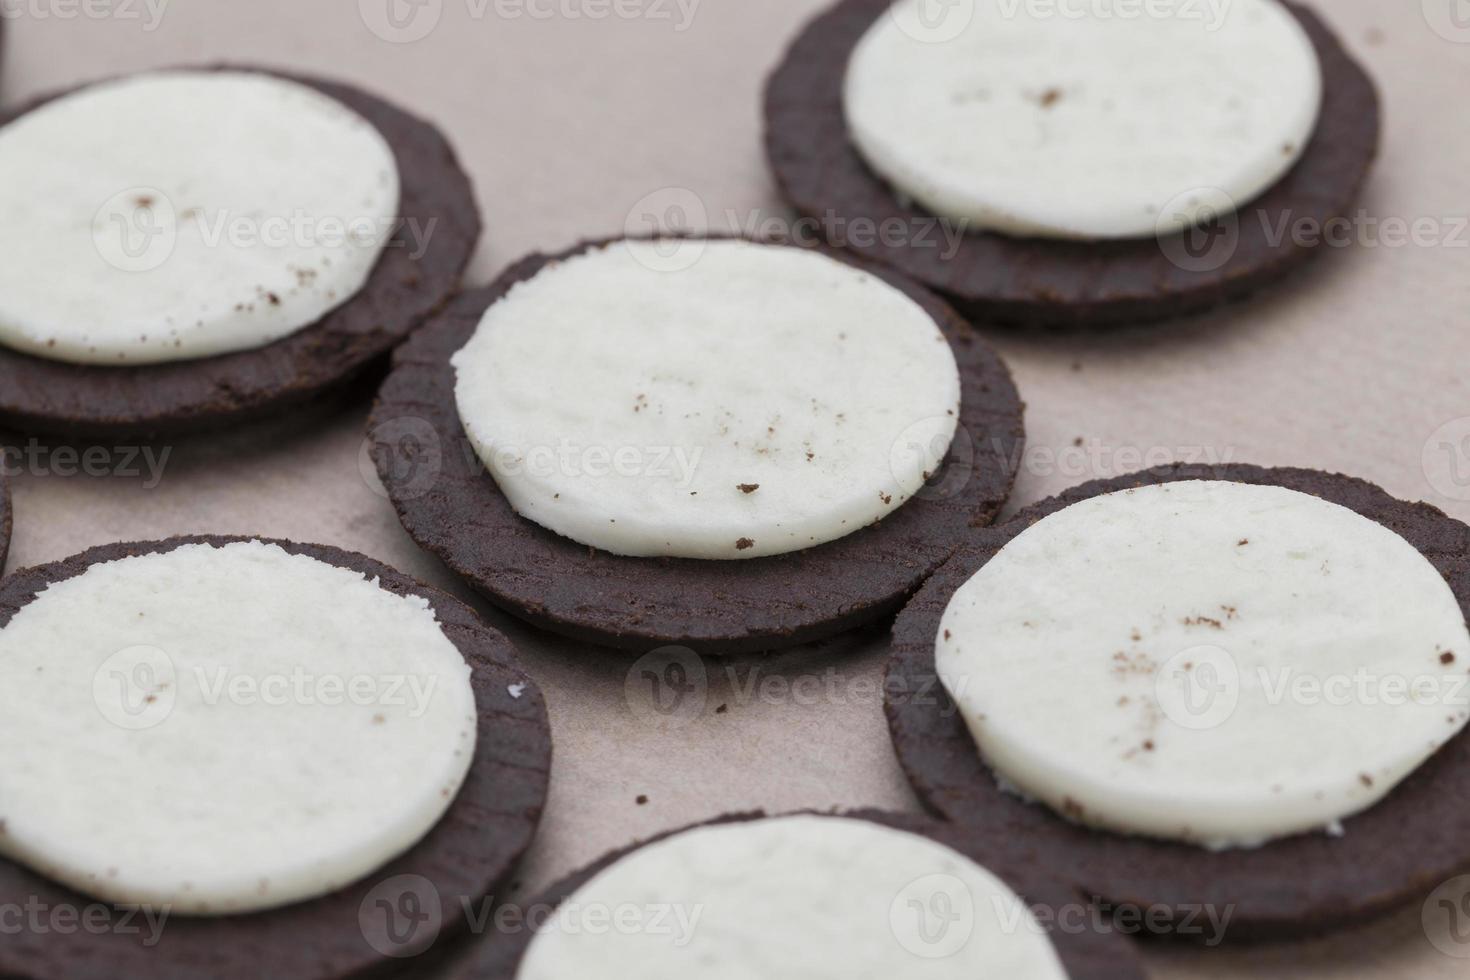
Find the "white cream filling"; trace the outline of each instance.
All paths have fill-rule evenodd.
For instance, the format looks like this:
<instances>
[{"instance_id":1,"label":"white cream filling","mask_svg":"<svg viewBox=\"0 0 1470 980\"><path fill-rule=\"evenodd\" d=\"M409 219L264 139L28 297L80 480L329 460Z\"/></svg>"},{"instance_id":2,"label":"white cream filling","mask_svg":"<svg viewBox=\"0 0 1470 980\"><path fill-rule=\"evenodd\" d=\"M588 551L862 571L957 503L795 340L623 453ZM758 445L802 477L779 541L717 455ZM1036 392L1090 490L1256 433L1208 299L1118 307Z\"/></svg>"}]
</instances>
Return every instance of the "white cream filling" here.
<instances>
[{"instance_id":1,"label":"white cream filling","mask_svg":"<svg viewBox=\"0 0 1470 980\"><path fill-rule=\"evenodd\" d=\"M637 977L643 980L745 980L755 977L849 980L856 977L901 977L907 980L973 980L982 976L1016 980L1064 980L1066 972L1030 909L997 877L968 858L926 838L863 821L829 817L797 816L693 829L642 848L604 870L563 903L534 939L517 973L519 980L565 980L572 977Z\"/></svg>"},{"instance_id":2,"label":"white cream filling","mask_svg":"<svg viewBox=\"0 0 1470 980\"><path fill-rule=\"evenodd\" d=\"M488 308L473 338L453 358L459 414L471 444L519 514L572 540L621 555L743 560L796 551L844 537L891 514L920 490L942 461L957 430L960 390L955 355L932 317L905 294L867 273L815 252L736 241L710 241L688 269L660 271L658 243L619 242L549 266Z\"/></svg>"},{"instance_id":3,"label":"white cream filling","mask_svg":"<svg viewBox=\"0 0 1470 980\"><path fill-rule=\"evenodd\" d=\"M1145 5L1095 2L1039 4L1016 0L981 0L944 4L929 0L902 0L875 22L853 53L844 84L845 113L854 144L872 168L902 193L937 215L972 229L1058 239L1124 239L1173 232L1244 205L1274 184L1295 164L1313 134L1321 103L1322 75L1314 47L1298 21L1276 0L1232 0L1224 5L1172 0Z\"/></svg>"},{"instance_id":4,"label":"white cream filling","mask_svg":"<svg viewBox=\"0 0 1470 980\"><path fill-rule=\"evenodd\" d=\"M314 323L361 290L391 234L401 195L394 151L375 127L345 105L306 85L258 73L167 70L97 84L57 99L1 127L0 131L0 345L42 357L84 364L131 365L193 359L265 346Z\"/></svg>"},{"instance_id":5,"label":"white cream filling","mask_svg":"<svg viewBox=\"0 0 1470 980\"><path fill-rule=\"evenodd\" d=\"M1444 579L1420 552L1393 531L1348 509L1286 488L1219 482L1178 482L1092 497L1045 518L1020 533L955 594L944 615L936 646L938 670L983 754L1003 781L1075 821L1123 833L1195 842L1214 848L1254 846L1276 838L1327 828L1377 803L1465 725L1470 715L1470 641L1463 613Z\"/></svg>"},{"instance_id":6,"label":"white cream filling","mask_svg":"<svg viewBox=\"0 0 1470 980\"><path fill-rule=\"evenodd\" d=\"M468 664L442 631L426 599L392 595L364 576L256 541L218 547L199 545L92 566L80 576L49 586L0 632L0 854L88 895L112 902L167 907L176 914L221 915L282 906L331 892L365 877L419 841L442 817L466 776L474 752L477 717Z\"/></svg>"}]
</instances>

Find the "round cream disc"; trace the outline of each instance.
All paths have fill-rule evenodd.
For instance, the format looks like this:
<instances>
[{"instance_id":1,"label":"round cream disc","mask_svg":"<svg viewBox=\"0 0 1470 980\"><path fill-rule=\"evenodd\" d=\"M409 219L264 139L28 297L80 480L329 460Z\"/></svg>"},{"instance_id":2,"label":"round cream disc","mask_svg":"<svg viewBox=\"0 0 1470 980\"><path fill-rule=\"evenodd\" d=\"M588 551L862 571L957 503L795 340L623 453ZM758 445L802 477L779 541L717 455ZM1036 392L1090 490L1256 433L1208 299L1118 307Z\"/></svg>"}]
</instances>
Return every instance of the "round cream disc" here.
<instances>
[{"instance_id":1,"label":"round cream disc","mask_svg":"<svg viewBox=\"0 0 1470 980\"><path fill-rule=\"evenodd\" d=\"M376 128L347 107L313 88L273 76L240 72L168 71L97 84L57 99L0 128L0 221L8 231L0 240L0 345L50 359L86 364L131 365L193 359L265 346L314 323L361 290L391 234L399 203L399 177L393 151Z\"/></svg>"},{"instance_id":2,"label":"round cream disc","mask_svg":"<svg viewBox=\"0 0 1470 980\"><path fill-rule=\"evenodd\" d=\"M236 914L286 905L345 888L411 848L440 820L465 778L474 751L477 717L468 664L442 631L426 599L391 594L359 574L255 541L216 547L202 544L93 566L75 578L49 586L0 630L0 788L0 854L88 895L110 902L164 907L184 915Z\"/></svg>"},{"instance_id":3,"label":"round cream disc","mask_svg":"<svg viewBox=\"0 0 1470 980\"><path fill-rule=\"evenodd\" d=\"M1422 554L1395 532L1346 508L1285 488L1222 482L1175 482L1093 497L1046 517L1018 535L956 592L943 618L936 649L939 675L1001 781L1076 821L1118 832L1193 842L1216 848L1258 845L1275 838L1327 828L1375 804L1465 726L1470 714L1470 641L1463 613L1444 579Z\"/></svg>"},{"instance_id":4,"label":"round cream disc","mask_svg":"<svg viewBox=\"0 0 1470 980\"><path fill-rule=\"evenodd\" d=\"M1299 23L1277 0L1232 0L1224 4L1166 0L1144 5L1096 0L1040 4L1017 0L973 0L945 5L931 0L902 0L875 22L853 53L845 82L845 113L854 144L872 168L899 191L935 214L971 229L1058 239L1125 239L1173 232L1247 203L1275 183L1294 165L1313 134L1321 102L1321 72L1313 44Z\"/></svg>"},{"instance_id":5,"label":"round cream disc","mask_svg":"<svg viewBox=\"0 0 1470 980\"><path fill-rule=\"evenodd\" d=\"M858 820L809 815L696 828L637 850L597 875L558 908L534 939L519 968L517 980L563 980L570 977L638 977L647 980L746 980L753 977L800 977L806 980L848 980L855 977L901 977L907 980L972 980L979 977L1064 980L1066 972L1032 912L1001 880L966 857L927 838Z\"/></svg>"},{"instance_id":6,"label":"round cream disc","mask_svg":"<svg viewBox=\"0 0 1470 980\"><path fill-rule=\"evenodd\" d=\"M660 269L657 242L618 242L551 265L489 307L470 342L454 356L457 404L469 440L519 514L572 540L620 555L740 560L790 552L835 540L880 520L912 498L940 463L956 431L961 388L954 353L932 317L904 293L863 271L815 252L736 241L709 241L695 264L675 272Z\"/></svg>"}]
</instances>

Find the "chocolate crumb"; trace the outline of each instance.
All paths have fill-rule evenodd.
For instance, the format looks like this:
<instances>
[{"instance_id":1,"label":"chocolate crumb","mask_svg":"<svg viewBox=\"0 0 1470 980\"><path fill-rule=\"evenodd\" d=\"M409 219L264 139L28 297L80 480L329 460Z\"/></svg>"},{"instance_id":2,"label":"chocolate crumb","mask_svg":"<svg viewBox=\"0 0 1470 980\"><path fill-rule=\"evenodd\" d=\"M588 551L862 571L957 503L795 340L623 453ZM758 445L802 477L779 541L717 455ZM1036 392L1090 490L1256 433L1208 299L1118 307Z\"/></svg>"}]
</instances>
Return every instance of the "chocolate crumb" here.
<instances>
[{"instance_id":1,"label":"chocolate crumb","mask_svg":"<svg viewBox=\"0 0 1470 980\"><path fill-rule=\"evenodd\" d=\"M646 795L639 795L636 799L637 805L642 806L646 805L649 801L649 797Z\"/></svg>"},{"instance_id":2,"label":"chocolate crumb","mask_svg":"<svg viewBox=\"0 0 1470 980\"><path fill-rule=\"evenodd\" d=\"M758 491L760 487L759 484L741 484L736 487L741 492L748 495Z\"/></svg>"},{"instance_id":3,"label":"chocolate crumb","mask_svg":"<svg viewBox=\"0 0 1470 980\"><path fill-rule=\"evenodd\" d=\"M1440 655L1440 663L1444 665L1450 665L1454 663L1456 659L1455 654L1451 652L1446 652Z\"/></svg>"},{"instance_id":4,"label":"chocolate crumb","mask_svg":"<svg viewBox=\"0 0 1470 980\"><path fill-rule=\"evenodd\" d=\"M720 715L728 713L728 704L721 704L715 709L715 714Z\"/></svg>"},{"instance_id":5,"label":"chocolate crumb","mask_svg":"<svg viewBox=\"0 0 1470 980\"><path fill-rule=\"evenodd\" d=\"M1056 104L1060 99L1062 95L1061 91L1056 88L1051 88L1043 92L1039 99L1040 103L1043 108L1050 108Z\"/></svg>"},{"instance_id":6,"label":"chocolate crumb","mask_svg":"<svg viewBox=\"0 0 1470 980\"><path fill-rule=\"evenodd\" d=\"M1361 783L1366 787L1370 788L1374 786L1374 782L1371 776L1367 774L1361 774L1359 778Z\"/></svg>"},{"instance_id":7,"label":"chocolate crumb","mask_svg":"<svg viewBox=\"0 0 1470 980\"><path fill-rule=\"evenodd\" d=\"M735 548L740 551L748 550L754 547L755 543L751 538L741 538L736 543Z\"/></svg>"}]
</instances>

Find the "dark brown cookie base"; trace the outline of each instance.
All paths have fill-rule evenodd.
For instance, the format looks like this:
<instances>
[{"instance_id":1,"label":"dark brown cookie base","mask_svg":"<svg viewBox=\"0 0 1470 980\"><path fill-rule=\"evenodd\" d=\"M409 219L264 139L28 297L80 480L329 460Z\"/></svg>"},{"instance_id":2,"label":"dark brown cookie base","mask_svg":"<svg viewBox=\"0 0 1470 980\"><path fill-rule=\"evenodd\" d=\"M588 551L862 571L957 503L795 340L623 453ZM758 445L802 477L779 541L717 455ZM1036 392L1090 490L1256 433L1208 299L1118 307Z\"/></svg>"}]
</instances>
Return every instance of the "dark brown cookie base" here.
<instances>
[{"instance_id":1,"label":"dark brown cookie base","mask_svg":"<svg viewBox=\"0 0 1470 980\"><path fill-rule=\"evenodd\" d=\"M162 980L274 977L341 978L411 971L416 958L389 959L369 944L368 932L382 929L384 913L374 901L381 898L396 907L405 891L438 893L443 911L437 921L398 920L390 949L410 953L431 942L430 954L469 929L460 900L474 902L498 890L533 837L546 796L551 748L547 714L538 688L519 670L513 645L461 603L365 556L327 547L276 541L285 550L368 575L393 594L421 596L430 602L446 634L471 665L480 720L476 756L460 792L439 824L419 843L363 881L320 899L256 914L215 918L169 917L156 946L148 947L144 921L66 888L0 858L0 907L95 910L106 915L106 928L8 932L0 946L0 977L30 980L107 980L114 977L153 977ZM135 555L169 552L190 543L224 544L246 538L202 537L104 546L54 564L18 572L0 585L0 628L49 585L78 576L92 565ZM507 689L516 684L519 698Z\"/></svg>"},{"instance_id":2,"label":"dark brown cookie base","mask_svg":"<svg viewBox=\"0 0 1470 980\"><path fill-rule=\"evenodd\" d=\"M356 88L317 79L234 65L200 70L261 71L311 86L355 110L380 131L394 151L401 179L400 225L361 291L320 321L266 347L200 360L130 367L80 365L41 359L0 346L0 422L18 430L74 437L157 437L215 428L269 415L313 400L367 372L455 292L482 229L470 181L443 135L432 125ZM4 119L5 124L66 92L39 99ZM415 260L415 235L427 240L426 251Z\"/></svg>"},{"instance_id":3,"label":"dark brown cookie base","mask_svg":"<svg viewBox=\"0 0 1470 980\"><path fill-rule=\"evenodd\" d=\"M465 438L454 398L455 375L448 361L471 337L486 307L549 264L602 243L585 243L559 256L532 255L509 268L492 287L462 295L395 354L393 370L379 395L368 431L380 475L409 534L497 604L541 627L588 642L641 651L676 643L710 654L762 651L820 639L890 614L955 550L970 528L991 522L1011 489L1022 435L1022 407L1007 369L990 347L932 294L889 272L874 272L918 302L942 328L955 350L962 380L961 435L931 489L881 522L829 544L787 555L740 561L625 558L594 550L548 531L516 514Z\"/></svg>"},{"instance_id":4,"label":"dark brown cookie base","mask_svg":"<svg viewBox=\"0 0 1470 980\"><path fill-rule=\"evenodd\" d=\"M958 251L949 257L941 244L923 247L882 237L849 243L864 256L891 266L944 294L960 312L976 320L1072 326L1089 326L1169 317L1202 310L1245 295L1279 279L1328 246L1294 242L1290 233L1275 241L1280 229L1303 219L1319 230L1347 214L1377 153L1380 106L1373 82L1319 18L1305 7L1287 3L1315 44L1323 70L1324 100L1315 136L1297 165L1275 186L1239 211L1235 252L1214 268L1191 272L1172 262L1164 248L1184 250L1183 237L1085 243L1015 238L988 232L965 233ZM800 214L822 220L894 222L916 235L937 219L906 202L868 168L850 141L840 95L852 49L892 0L842 0L806 26L768 82L765 105L767 154L782 192Z\"/></svg>"},{"instance_id":5,"label":"dark brown cookie base","mask_svg":"<svg viewBox=\"0 0 1470 980\"><path fill-rule=\"evenodd\" d=\"M1034 908L1041 908L1055 915L1064 908L1077 911L1081 900L1065 886L1038 868L1027 844L1001 839L986 841L961 835L954 826L916 817L865 810L815 815L862 820L929 838L971 858L1001 879ZM1117 933L1090 929L1051 929L1051 940L1072 980L1142 980L1144 971L1131 942ZM527 928L511 933L492 933L483 941L455 980L514 980L521 962L535 935ZM726 816L663 834L608 855L552 886L528 908L556 908L605 869L644 847L696 828L766 819L762 812Z\"/></svg>"},{"instance_id":6,"label":"dark brown cookie base","mask_svg":"<svg viewBox=\"0 0 1470 980\"><path fill-rule=\"evenodd\" d=\"M1206 906L1233 910L1228 940L1270 939L1314 934L1367 921L1422 897L1437 885L1470 869L1470 733L1462 733L1375 807L1344 822L1347 834L1339 839L1316 833L1276 841L1258 849L1215 852L1189 845L1146 840L1082 828L1001 791L950 697L936 681L934 643L943 613L954 593L1011 539L1039 519L1083 499L1127 488L1194 478L1288 487L1342 505L1395 531L1420 550L1445 577L1462 607L1470 613L1470 528L1428 505L1404 503L1365 481L1322 472L1237 465L1202 467L1182 465L1084 485L1028 508L1007 524L984 531L929 582L897 620L886 680L886 710L897 755L917 792L931 810L965 828L1025 840L1054 867L1067 869L1078 886L1110 902L1140 908Z\"/></svg>"}]
</instances>

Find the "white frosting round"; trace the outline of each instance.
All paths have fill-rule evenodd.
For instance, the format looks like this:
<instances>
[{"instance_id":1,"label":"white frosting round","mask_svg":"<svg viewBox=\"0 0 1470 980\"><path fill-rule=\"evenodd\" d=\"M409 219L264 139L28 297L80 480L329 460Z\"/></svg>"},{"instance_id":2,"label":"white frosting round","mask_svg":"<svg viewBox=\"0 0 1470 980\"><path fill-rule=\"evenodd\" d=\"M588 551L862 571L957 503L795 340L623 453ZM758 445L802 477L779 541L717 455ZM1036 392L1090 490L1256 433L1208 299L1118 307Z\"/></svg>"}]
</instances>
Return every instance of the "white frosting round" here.
<instances>
[{"instance_id":1,"label":"white frosting round","mask_svg":"<svg viewBox=\"0 0 1470 980\"><path fill-rule=\"evenodd\" d=\"M1470 641L1463 613L1444 579L1421 553L1393 531L1338 505L1285 488L1221 482L1176 482L1093 497L1048 516L1020 533L955 594L943 618L936 649L938 670L981 749L1004 783L1079 822L1125 833L1188 841L1215 848L1258 845L1274 838L1321 829L1372 806L1464 727L1470 715Z\"/></svg>"},{"instance_id":2,"label":"white frosting round","mask_svg":"<svg viewBox=\"0 0 1470 980\"><path fill-rule=\"evenodd\" d=\"M887 516L916 493L941 462L957 428L960 392L955 355L931 316L908 296L864 271L815 252L732 240L701 243L699 261L672 273L659 268L657 242L618 242L551 265L488 308L473 338L454 357L459 415L476 451L519 514L575 541L621 555L740 559L786 553L835 540Z\"/></svg>"},{"instance_id":3,"label":"white frosting round","mask_svg":"<svg viewBox=\"0 0 1470 980\"><path fill-rule=\"evenodd\" d=\"M566 901L538 933L522 961L517 980L564 980L571 977L638 977L644 980L745 980L752 977L800 977L804 980L849 980L856 977L901 977L907 980L973 980L978 977L1065 980L1065 970L1029 908L998 878L966 857L926 838L855 819L795 816L693 829L640 849L598 874ZM613 924L598 929L592 925L606 915Z\"/></svg>"},{"instance_id":4,"label":"white frosting round","mask_svg":"<svg viewBox=\"0 0 1470 980\"><path fill-rule=\"evenodd\" d=\"M0 630L0 845L0 854L100 900L170 907L178 915L234 914L281 906L332 892L363 878L418 842L442 817L466 776L475 746L477 717L468 664L442 631L426 599L392 595L362 575L256 541L218 547L199 545L97 565L75 578L50 586Z\"/></svg>"},{"instance_id":5,"label":"white frosting round","mask_svg":"<svg viewBox=\"0 0 1470 980\"><path fill-rule=\"evenodd\" d=\"M1059 239L1122 239L1174 232L1249 201L1274 184L1295 164L1315 129L1321 101L1321 72L1313 44L1298 21L1276 0L1234 0L1222 6L1179 0L1140 5L1091 0L1047 4L986 0L940 5L931 0L899 0L888 16L880 16L853 52L845 82L844 105L853 142L872 168L902 193L936 214L976 230Z\"/></svg>"},{"instance_id":6,"label":"white frosting round","mask_svg":"<svg viewBox=\"0 0 1470 980\"><path fill-rule=\"evenodd\" d=\"M346 106L306 85L257 73L170 70L101 83L57 99L0 129L0 282L0 345L39 356L85 364L131 365L200 358L263 346L312 324L360 291L389 238L399 206L399 177L393 151L376 128Z\"/></svg>"}]
</instances>

